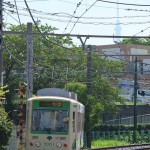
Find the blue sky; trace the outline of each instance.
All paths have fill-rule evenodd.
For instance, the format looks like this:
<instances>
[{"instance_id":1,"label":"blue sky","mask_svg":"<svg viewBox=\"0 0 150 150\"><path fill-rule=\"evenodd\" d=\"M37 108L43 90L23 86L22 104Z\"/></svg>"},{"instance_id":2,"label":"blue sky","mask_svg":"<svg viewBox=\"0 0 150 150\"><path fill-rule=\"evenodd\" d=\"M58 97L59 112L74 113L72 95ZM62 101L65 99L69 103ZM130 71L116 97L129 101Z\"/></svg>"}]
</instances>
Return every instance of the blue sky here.
<instances>
[{"instance_id":1,"label":"blue sky","mask_svg":"<svg viewBox=\"0 0 150 150\"><path fill-rule=\"evenodd\" d=\"M35 19L36 20L40 20L40 23L43 24L47 23L48 24L59 29L54 33L64 33L94 35L114 35L115 31L117 16L117 4L109 3L110 2L117 2L117 0L108 0L108 2L97 1L95 0L27 0L28 5L32 11L31 11ZM143 6L123 5L119 5L119 23L121 23L121 35L123 36L127 35L132 36L136 34L139 36L146 36L150 35L150 6ZM4 22L9 23L15 24L19 24L19 20L15 8L10 8L7 4L4 4ZM21 23L33 22L27 10L25 5L24 0L16 0L17 8L18 8L19 16ZM99 45L114 44L113 39L99 38L91 38L87 40L86 44ZM150 5L150 1L148 0L118 0L119 3L134 4L146 5ZM72 39L76 45L81 45L80 40L76 38ZM9 2L15 5L15 0L10 0ZM13 11L15 12L11 14L10 10ZM81 17L78 19L73 17ZM9 1L4 0L5 3Z\"/></svg>"}]
</instances>

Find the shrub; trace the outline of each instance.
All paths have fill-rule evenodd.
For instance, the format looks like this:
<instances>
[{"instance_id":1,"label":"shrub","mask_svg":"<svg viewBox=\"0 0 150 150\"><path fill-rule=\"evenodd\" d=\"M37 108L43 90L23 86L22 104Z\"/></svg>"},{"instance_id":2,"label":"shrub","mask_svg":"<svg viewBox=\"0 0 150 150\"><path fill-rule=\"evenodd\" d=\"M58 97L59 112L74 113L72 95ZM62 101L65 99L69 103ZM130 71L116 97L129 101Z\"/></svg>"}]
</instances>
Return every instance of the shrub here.
<instances>
[{"instance_id":1,"label":"shrub","mask_svg":"<svg viewBox=\"0 0 150 150\"><path fill-rule=\"evenodd\" d=\"M12 121L10 121L8 117L8 112L7 114L1 106L0 109L0 148L3 146L7 145L8 142L10 137L11 137L12 129L12 124L13 126Z\"/></svg>"}]
</instances>

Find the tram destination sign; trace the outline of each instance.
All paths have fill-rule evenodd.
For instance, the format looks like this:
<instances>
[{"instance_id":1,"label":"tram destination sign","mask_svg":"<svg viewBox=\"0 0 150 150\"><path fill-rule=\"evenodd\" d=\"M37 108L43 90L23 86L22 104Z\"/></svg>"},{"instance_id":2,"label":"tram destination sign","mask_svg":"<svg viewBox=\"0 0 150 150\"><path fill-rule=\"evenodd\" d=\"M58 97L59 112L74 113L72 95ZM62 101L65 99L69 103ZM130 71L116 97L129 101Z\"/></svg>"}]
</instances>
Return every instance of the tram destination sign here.
<instances>
[{"instance_id":1,"label":"tram destination sign","mask_svg":"<svg viewBox=\"0 0 150 150\"><path fill-rule=\"evenodd\" d=\"M42 107L62 107L63 106L62 102L45 102L41 101L40 103L39 101L39 106Z\"/></svg>"}]
</instances>

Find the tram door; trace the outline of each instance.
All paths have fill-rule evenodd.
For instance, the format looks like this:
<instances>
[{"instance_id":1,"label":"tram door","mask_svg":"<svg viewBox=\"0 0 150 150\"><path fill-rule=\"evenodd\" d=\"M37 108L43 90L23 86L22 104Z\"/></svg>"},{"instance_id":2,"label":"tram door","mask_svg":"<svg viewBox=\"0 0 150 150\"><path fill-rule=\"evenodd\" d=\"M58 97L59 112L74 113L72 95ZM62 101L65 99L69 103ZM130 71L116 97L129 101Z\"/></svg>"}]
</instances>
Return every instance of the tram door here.
<instances>
[{"instance_id":1,"label":"tram door","mask_svg":"<svg viewBox=\"0 0 150 150\"><path fill-rule=\"evenodd\" d=\"M72 149L75 150L76 150L76 112L75 111L71 112L73 113L72 116Z\"/></svg>"},{"instance_id":2,"label":"tram door","mask_svg":"<svg viewBox=\"0 0 150 150\"><path fill-rule=\"evenodd\" d=\"M75 150L80 150L81 146L81 141L80 128L80 124L79 126L80 120L80 114L77 110L77 108L75 109L73 109L72 116L72 141L73 145L72 143L72 149Z\"/></svg>"}]
</instances>

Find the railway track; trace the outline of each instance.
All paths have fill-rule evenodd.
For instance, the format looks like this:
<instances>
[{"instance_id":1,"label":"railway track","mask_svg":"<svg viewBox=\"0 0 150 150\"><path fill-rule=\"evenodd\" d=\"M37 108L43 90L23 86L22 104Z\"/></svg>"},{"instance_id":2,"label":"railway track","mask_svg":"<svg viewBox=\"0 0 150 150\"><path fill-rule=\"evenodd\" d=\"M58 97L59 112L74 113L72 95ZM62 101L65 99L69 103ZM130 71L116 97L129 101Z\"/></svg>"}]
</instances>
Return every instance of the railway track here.
<instances>
[{"instance_id":1,"label":"railway track","mask_svg":"<svg viewBox=\"0 0 150 150\"><path fill-rule=\"evenodd\" d=\"M91 150L150 150L150 144L143 144L141 145L128 145L124 146L112 147L98 148L94 148Z\"/></svg>"}]
</instances>

